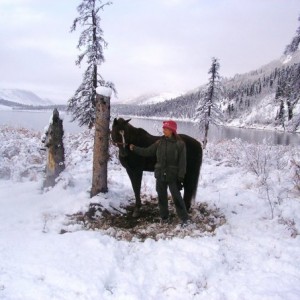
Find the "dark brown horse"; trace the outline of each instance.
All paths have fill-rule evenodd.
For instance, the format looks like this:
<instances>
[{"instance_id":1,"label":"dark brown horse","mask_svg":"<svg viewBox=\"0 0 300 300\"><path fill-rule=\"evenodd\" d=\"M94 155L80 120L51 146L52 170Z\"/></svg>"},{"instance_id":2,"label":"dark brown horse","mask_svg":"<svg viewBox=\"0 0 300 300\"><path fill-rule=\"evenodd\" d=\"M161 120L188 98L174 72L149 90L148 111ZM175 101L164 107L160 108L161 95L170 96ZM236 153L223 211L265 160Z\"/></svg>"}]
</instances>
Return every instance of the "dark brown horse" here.
<instances>
[{"instance_id":1,"label":"dark brown horse","mask_svg":"<svg viewBox=\"0 0 300 300\"><path fill-rule=\"evenodd\" d=\"M154 166L156 162L156 157L143 157L136 154L129 150L129 145L133 144L140 147L148 147L162 137L160 136L154 136L149 134L148 132L141 128L136 128L129 124L130 119L126 120L120 118L114 120L111 134L114 144L118 146L119 150L119 158L122 165L126 170L130 178L136 199L136 206L134 212L134 216L138 217L141 204L140 191L143 171L154 171ZM187 169L183 185L184 187L184 200L188 211L190 209L192 200L196 194L201 165L202 163L202 148L200 143L196 140L188 135L180 134L180 136L186 145Z\"/></svg>"}]
</instances>

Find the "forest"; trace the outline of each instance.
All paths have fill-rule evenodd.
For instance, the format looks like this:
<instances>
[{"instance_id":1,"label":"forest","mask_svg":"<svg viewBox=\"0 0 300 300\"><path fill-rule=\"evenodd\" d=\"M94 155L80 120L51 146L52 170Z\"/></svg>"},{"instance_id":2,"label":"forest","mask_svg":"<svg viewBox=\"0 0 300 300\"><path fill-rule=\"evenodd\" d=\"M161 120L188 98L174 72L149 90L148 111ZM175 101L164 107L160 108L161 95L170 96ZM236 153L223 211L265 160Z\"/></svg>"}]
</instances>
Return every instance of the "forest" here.
<instances>
[{"instance_id":1,"label":"forest","mask_svg":"<svg viewBox=\"0 0 300 300\"><path fill-rule=\"evenodd\" d=\"M238 74L231 78L221 78L222 95L219 99L217 104L223 113L224 119L224 125L237 125L243 127L262 127L275 128L294 132L299 130L300 120L300 54L297 50L292 56L284 56L280 59L272 62L256 70L243 74ZM206 85L202 85L194 91L166 101L150 105L141 105L120 104L112 106L112 115L129 115L149 117L165 117L191 120L195 118L195 112L199 101L203 101L205 95Z\"/></svg>"}]
</instances>

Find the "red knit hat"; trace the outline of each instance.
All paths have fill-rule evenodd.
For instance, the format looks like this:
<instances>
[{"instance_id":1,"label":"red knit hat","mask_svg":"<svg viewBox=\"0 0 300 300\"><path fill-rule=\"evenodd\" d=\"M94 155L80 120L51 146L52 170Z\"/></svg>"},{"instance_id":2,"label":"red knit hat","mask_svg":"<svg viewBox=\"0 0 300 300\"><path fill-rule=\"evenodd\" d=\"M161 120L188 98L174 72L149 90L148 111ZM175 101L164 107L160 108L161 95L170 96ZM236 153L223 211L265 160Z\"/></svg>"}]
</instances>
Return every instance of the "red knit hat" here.
<instances>
[{"instance_id":1,"label":"red knit hat","mask_svg":"<svg viewBox=\"0 0 300 300\"><path fill-rule=\"evenodd\" d=\"M163 128L165 128L169 129L174 133L176 134L177 129L177 125L175 121L170 120L168 121L164 121L163 124Z\"/></svg>"}]
</instances>

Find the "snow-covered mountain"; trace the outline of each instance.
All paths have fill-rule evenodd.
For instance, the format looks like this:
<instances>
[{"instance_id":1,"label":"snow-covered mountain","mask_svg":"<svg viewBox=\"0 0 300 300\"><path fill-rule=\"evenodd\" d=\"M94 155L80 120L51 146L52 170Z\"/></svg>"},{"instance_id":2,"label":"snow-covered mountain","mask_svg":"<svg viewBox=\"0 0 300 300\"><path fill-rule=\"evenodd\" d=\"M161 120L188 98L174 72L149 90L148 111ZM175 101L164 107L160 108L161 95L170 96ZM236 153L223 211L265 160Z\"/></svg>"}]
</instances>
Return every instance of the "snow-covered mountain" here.
<instances>
[{"instance_id":1,"label":"snow-covered mountain","mask_svg":"<svg viewBox=\"0 0 300 300\"><path fill-rule=\"evenodd\" d=\"M49 100L43 99L38 96L32 92L30 91L18 89L0 89L0 100L8 101L0 103L3 105L8 104L5 106L10 106L14 103L18 104L36 106L41 106L52 105L53 103Z\"/></svg>"},{"instance_id":2,"label":"snow-covered mountain","mask_svg":"<svg viewBox=\"0 0 300 300\"><path fill-rule=\"evenodd\" d=\"M133 105L151 105L163 102L167 100L173 99L178 97L183 93L168 92L165 92L161 93L150 93L144 94L135 98L125 101L126 104Z\"/></svg>"},{"instance_id":3,"label":"snow-covered mountain","mask_svg":"<svg viewBox=\"0 0 300 300\"><path fill-rule=\"evenodd\" d=\"M224 115L224 125L253 128L263 128L285 130L295 132L300 130L300 51L298 50L291 54L282 56L259 68L243 74L237 74L231 78L222 78L221 83L223 90L222 100L218 104L222 110ZM137 99L141 102L129 102L125 105L113 108L118 114L154 117L163 117L170 116L174 118L190 120L194 118L196 106L200 100L204 99L206 87L205 84L177 97L167 97L163 100L171 100L173 101L150 103L151 97L144 99ZM135 105L137 104L149 104L147 105Z\"/></svg>"}]
</instances>

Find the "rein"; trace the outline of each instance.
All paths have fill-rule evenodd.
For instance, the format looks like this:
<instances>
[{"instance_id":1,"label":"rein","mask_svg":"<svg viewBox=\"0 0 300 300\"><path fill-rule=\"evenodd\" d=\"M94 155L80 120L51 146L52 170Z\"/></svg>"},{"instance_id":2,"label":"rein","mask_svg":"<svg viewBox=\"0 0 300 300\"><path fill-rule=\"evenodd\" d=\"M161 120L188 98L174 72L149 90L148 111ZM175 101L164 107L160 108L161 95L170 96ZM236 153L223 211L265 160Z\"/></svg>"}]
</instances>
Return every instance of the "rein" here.
<instances>
[{"instance_id":1,"label":"rein","mask_svg":"<svg viewBox=\"0 0 300 300\"><path fill-rule=\"evenodd\" d=\"M124 147L129 144L127 143L119 142L115 142L111 139L112 144L116 146L122 146Z\"/></svg>"}]
</instances>

